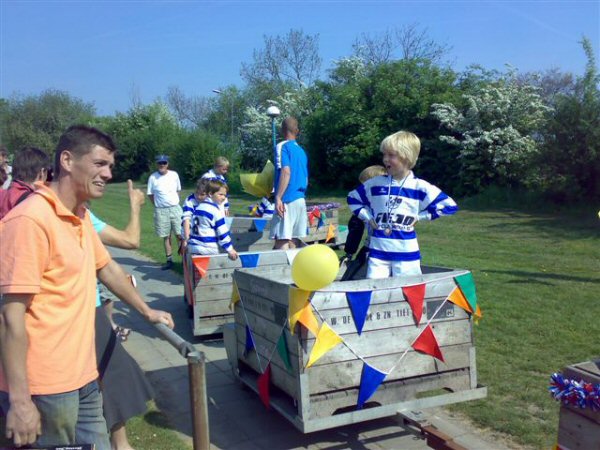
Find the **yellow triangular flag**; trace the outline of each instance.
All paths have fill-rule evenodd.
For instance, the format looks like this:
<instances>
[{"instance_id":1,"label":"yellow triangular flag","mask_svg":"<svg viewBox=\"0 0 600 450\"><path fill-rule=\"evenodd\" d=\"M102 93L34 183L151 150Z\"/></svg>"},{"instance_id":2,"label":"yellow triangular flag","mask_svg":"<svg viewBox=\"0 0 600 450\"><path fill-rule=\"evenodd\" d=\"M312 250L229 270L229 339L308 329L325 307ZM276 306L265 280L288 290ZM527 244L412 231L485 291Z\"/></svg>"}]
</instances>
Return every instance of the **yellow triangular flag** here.
<instances>
[{"instance_id":1,"label":"yellow triangular flag","mask_svg":"<svg viewBox=\"0 0 600 450\"><path fill-rule=\"evenodd\" d=\"M299 314L298 321L313 333L313 335L317 336L319 332L319 325L317 320L312 310L310 303L307 303Z\"/></svg>"},{"instance_id":2,"label":"yellow triangular flag","mask_svg":"<svg viewBox=\"0 0 600 450\"><path fill-rule=\"evenodd\" d=\"M335 229L334 225L330 223L328 227L328 229L326 239L326 243L328 242L335 237Z\"/></svg>"},{"instance_id":3,"label":"yellow triangular flag","mask_svg":"<svg viewBox=\"0 0 600 450\"><path fill-rule=\"evenodd\" d=\"M289 313L288 317L289 321L289 325L291 334L294 334L294 329L296 324L299 319L304 307L308 305L308 299L310 295L310 291L307 291L295 288L290 287L289 292Z\"/></svg>"},{"instance_id":4,"label":"yellow triangular flag","mask_svg":"<svg viewBox=\"0 0 600 450\"><path fill-rule=\"evenodd\" d=\"M229 309L233 311L233 306L240 300L240 296L239 291L237 285L235 281L233 281L232 286L232 293L231 300L229 305Z\"/></svg>"},{"instance_id":5,"label":"yellow triangular flag","mask_svg":"<svg viewBox=\"0 0 600 450\"><path fill-rule=\"evenodd\" d=\"M339 335L324 322L320 329L313 347L306 367L308 368L325 354L343 341Z\"/></svg>"},{"instance_id":6,"label":"yellow triangular flag","mask_svg":"<svg viewBox=\"0 0 600 450\"><path fill-rule=\"evenodd\" d=\"M472 314L473 312L471 308L469 303L462 292L459 287L456 287L448 297L447 299L457 306Z\"/></svg>"}]
</instances>

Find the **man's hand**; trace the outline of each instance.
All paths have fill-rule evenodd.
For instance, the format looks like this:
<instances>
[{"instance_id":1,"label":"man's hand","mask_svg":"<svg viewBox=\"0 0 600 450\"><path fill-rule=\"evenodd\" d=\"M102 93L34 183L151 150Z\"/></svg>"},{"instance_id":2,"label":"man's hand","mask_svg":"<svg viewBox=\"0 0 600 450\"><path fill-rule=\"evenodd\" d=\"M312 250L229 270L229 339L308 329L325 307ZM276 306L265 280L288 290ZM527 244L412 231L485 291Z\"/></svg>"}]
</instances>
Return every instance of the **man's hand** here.
<instances>
[{"instance_id":1,"label":"man's hand","mask_svg":"<svg viewBox=\"0 0 600 450\"><path fill-rule=\"evenodd\" d=\"M228 252L228 256L230 260L234 260L238 259L238 255L236 251L234 250L230 250L232 251Z\"/></svg>"},{"instance_id":2,"label":"man's hand","mask_svg":"<svg viewBox=\"0 0 600 450\"><path fill-rule=\"evenodd\" d=\"M41 418L39 412L33 402L30 399L16 405L11 403L6 419L6 437L13 440L14 444L17 446L32 444L37 440L37 436L42 435Z\"/></svg>"},{"instance_id":3,"label":"man's hand","mask_svg":"<svg viewBox=\"0 0 600 450\"><path fill-rule=\"evenodd\" d=\"M170 313L161 310L149 309L145 316L148 321L152 323L162 323L166 325L173 330L174 326L174 322Z\"/></svg>"},{"instance_id":4,"label":"man's hand","mask_svg":"<svg viewBox=\"0 0 600 450\"><path fill-rule=\"evenodd\" d=\"M276 197L275 200L275 205L276 213L282 218L284 217L285 213L285 204L282 202L281 198Z\"/></svg>"},{"instance_id":5,"label":"man's hand","mask_svg":"<svg viewBox=\"0 0 600 450\"><path fill-rule=\"evenodd\" d=\"M131 179L128 179L127 181L130 204L133 207L140 208L145 202L145 195L140 189L136 189L133 187L133 183Z\"/></svg>"}]
</instances>

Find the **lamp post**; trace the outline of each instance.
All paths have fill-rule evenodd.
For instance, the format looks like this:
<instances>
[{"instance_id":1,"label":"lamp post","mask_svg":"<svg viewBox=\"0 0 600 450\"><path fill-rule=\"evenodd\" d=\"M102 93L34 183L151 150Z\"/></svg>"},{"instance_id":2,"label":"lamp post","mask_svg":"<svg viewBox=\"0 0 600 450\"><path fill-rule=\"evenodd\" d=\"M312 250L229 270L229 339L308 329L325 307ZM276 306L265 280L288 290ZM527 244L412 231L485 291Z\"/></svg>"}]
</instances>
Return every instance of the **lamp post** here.
<instances>
[{"instance_id":1,"label":"lamp post","mask_svg":"<svg viewBox=\"0 0 600 450\"><path fill-rule=\"evenodd\" d=\"M281 113L278 107L273 105L268 107L266 113L271 119L272 136L273 154L275 158L276 152L276 131L275 120Z\"/></svg>"},{"instance_id":2,"label":"lamp post","mask_svg":"<svg viewBox=\"0 0 600 450\"><path fill-rule=\"evenodd\" d=\"M231 111L230 112L231 120L230 137L230 141L232 145L233 143L234 127L234 100L232 95L231 97L230 106ZM221 95L223 94L223 91L219 89L213 89L212 92Z\"/></svg>"}]
</instances>

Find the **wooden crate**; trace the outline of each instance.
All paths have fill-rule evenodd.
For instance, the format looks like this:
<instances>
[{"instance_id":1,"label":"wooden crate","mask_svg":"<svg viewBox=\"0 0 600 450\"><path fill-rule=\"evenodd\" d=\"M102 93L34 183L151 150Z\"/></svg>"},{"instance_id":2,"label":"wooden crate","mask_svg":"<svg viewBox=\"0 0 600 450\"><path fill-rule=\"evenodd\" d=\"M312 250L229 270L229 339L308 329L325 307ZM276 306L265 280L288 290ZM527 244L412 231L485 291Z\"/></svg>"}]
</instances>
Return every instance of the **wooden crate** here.
<instances>
[{"instance_id":1,"label":"wooden crate","mask_svg":"<svg viewBox=\"0 0 600 450\"><path fill-rule=\"evenodd\" d=\"M234 216L231 221L230 228L233 246L238 252L242 251L264 251L273 249L274 241L269 238L271 220L244 216ZM334 226L334 238L328 243L336 245L343 245L345 242L346 233L340 232L338 228L339 224L338 213L337 209L322 211L322 213L325 217L325 224L319 227L316 219L313 221L313 225L309 225L308 235L302 240L309 244L317 242L325 242L330 224Z\"/></svg>"},{"instance_id":2,"label":"wooden crate","mask_svg":"<svg viewBox=\"0 0 600 450\"><path fill-rule=\"evenodd\" d=\"M270 274L283 273L289 270L288 252L282 250L261 252L240 252L240 258L234 261L230 260L226 254L222 254L210 256L192 255L187 255L187 270L190 286L186 279L186 297L191 308L193 324L193 331L195 336L203 336L222 332L223 324L233 321L233 313L229 308L232 295L232 275L235 269L242 268L242 256L254 254L258 256L257 268L246 270L268 270ZM206 274L202 277L195 268L194 270L193 259L209 258ZM189 291L193 293L190 297Z\"/></svg>"},{"instance_id":3,"label":"wooden crate","mask_svg":"<svg viewBox=\"0 0 600 450\"><path fill-rule=\"evenodd\" d=\"M292 282L290 270L253 272L243 269L235 271L233 275L242 299L235 307L235 339L236 345L227 344L228 358L238 362L236 369L241 380L256 391L256 380L271 355L271 405L305 433L392 415L405 408L428 407L485 397L487 388L478 387L471 318L465 311L445 300L456 285L453 278L468 271L430 268L422 276L400 277L376 280L336 281L322 291L316 291L310 302L330 326L367 363L387 373L405 350L410 348L400 364L385 379L363 409L356 410L363 362L344 345L338 345L309 368L305 368L315 341L314 335L298 324L298 333L292 335L284 324L288 316L288 297ZM445 359L444 363L430 356L415 352L410 347L420 329L440 306L441 308L431 323ZM345 291L372 291L369 311L361 336L357 333L345 295ZM403 297L401 286L427 282L421 327L416 327L410 307ZM283 327L293 368L290 373L274 349ZM247 323L252 333L257 350L244 355ZM425 392L440 389L452 392L425 398L418 398Z\"/></svg>"},{"instance_id":4,"label":"wooden crate","mask_svg":"<svg viewBox=\"0 0 600 450\"><path fill-rule=\"evenodd\" d=\"M574 406L561 404L559 420L558 445L562 448L572 450L600 450L600 411L593 411L589 408L583 409ZM590 361L569 366L564 369L563 374L565 378L597 384L600 383L600 359L596 361Z\"/></svg>"}]
</instances>

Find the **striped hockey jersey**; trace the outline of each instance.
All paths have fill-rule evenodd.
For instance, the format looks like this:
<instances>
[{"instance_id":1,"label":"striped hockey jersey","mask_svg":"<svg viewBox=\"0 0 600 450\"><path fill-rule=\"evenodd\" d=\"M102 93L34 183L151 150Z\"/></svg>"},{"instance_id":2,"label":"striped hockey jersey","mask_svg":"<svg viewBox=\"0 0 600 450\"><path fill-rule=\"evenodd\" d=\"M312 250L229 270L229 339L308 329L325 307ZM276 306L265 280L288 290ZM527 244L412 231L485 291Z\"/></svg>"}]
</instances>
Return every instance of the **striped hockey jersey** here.
<instances>
[{"instance_id":1,"label":"striped hockey jersey","mask_svg":"<svg viewBox=\"0 0 600 450\"><path fill-rule=\"evenodd\" d=\"M219 206L209 198L197 205L193 212L193 216L191 225L190 238L188 243L188 247L191 253L205 254L210 255L219 253L219 244L225 251L229 252L233 250L229 229L226 223L223 211Z\"/></svg>"},{"instance_id":2,"label":"striped hockey jersey","mask_svg":"<svg viewBox=\"0 0 600 450\"><path fill-rule=\"evenodd\" d=\"M352 213L365 222L373 219L378 225L377 229L372 230L369 246L369 256L375 258L388 261L413 261L420 260L420 253L414 226L418 220L434 220L441 216L454 214L458 209L455 201L435 186L418 178L410 171L405 180L398 181L388 176L379 176L370 179L348 194L347 201ZM390 229L391 233L386 235L386 229Z\"/></svg>"}]
</instances>

